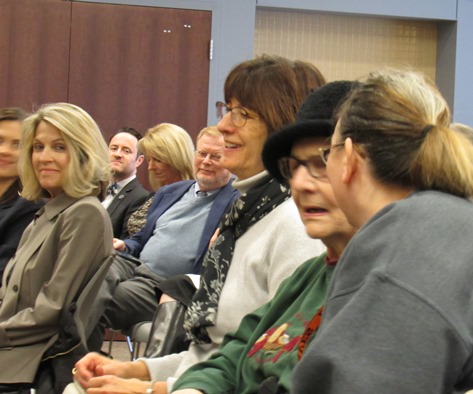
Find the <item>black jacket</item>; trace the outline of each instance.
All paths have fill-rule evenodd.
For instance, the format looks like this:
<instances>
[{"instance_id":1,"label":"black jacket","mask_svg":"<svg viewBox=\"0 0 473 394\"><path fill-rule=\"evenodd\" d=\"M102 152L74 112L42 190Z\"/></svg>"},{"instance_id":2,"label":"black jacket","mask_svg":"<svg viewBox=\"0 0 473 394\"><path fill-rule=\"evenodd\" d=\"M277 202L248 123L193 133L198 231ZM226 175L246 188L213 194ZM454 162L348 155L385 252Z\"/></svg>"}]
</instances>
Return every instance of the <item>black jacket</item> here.
<instances>
[{"instance_id":1,"label":"black jacket","mask_svg":"<svg viewBox=\"0 0 473 394\"><path fill-rule=\"evenodd\" d=\"M127 222L132 213L138 209L146 200L150 192L145 189L139 182L137 178L134 179L124 186L116 196L108 207L107 210L110 216L112 223L114 238L124 239L128 237Z\"/></svg>"},{"instance_id":2,"label":"black jacket","mask_svg":"<svg viewBox=\"0 0 473 394\"><path fill-rule=\"evenodd\" d=\"M23 199L18 195L19 183L15 182L1 199L11 192L12 197L6 201L0 202L0 281L6 265L10 259L15 253L21 237L28 224L32 221L36 212L44 205L43 201L34 202Z\"/></svg>"}]
</instances>

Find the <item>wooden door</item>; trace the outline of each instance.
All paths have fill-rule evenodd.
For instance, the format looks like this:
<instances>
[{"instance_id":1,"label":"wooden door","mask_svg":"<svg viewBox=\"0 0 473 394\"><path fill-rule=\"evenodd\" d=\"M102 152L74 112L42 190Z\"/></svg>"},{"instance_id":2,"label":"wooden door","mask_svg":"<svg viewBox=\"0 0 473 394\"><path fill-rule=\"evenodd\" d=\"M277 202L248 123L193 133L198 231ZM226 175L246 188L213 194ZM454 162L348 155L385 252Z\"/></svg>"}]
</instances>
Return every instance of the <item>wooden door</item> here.
<instances>
[{"instance_id":1,"label":"wooden door","mask_svg":"<svg viewBox=\"0 0 473 394\"><path fill-rule=\"evenodd\" d=\"M73 3L72 14L69 101L81 106L93 115L107 136L122 126L131 126L143 132L161 122L175 123L184 128L194 137L207 122L208 80L210 63L208 54L210 38L211 12L148 7L85 3Z\"/></svg>"},{"instance_id":2,"label":"wooden door","mask_svg":"<svg viewBox=\"0 0 473 394\"><path fill-rule=\"evenodd\" d=\"M33 111L43 104L50 102L62 102L68 100L69 55L70 23L71 3L55 0L0 0L0 107L17 106L22 107L28 111Z\"/></svg>"},{"instance_id":3,"label":"wooden door","mask_svg":"<svg viewBox=\"0 0 473 394\"><path fill-rule=\"evenodd\" d=\"M131 126L143 133L149 128L161 122L174 123L185 128L193 138L207 123L207 114L211 20L211 12L177 9L74 2L59 0L0 0L0 78L2 85L0 92L0 107L19 106L31 112L44 103L64 101L78 105L90 113L100 126L106 140L120 127ZM139 172L140 181L148 187L145 164Z\"/></svg>"}]
</instances>

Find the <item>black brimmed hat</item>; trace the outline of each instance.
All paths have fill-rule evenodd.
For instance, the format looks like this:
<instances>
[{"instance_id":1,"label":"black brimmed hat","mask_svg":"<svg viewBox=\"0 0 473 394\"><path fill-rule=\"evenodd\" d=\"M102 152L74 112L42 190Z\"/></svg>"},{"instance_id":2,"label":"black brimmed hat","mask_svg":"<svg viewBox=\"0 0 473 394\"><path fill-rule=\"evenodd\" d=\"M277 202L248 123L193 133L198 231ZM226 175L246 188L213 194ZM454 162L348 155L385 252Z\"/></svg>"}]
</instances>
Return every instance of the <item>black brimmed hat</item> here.
<instances>
[{"instance_id":1,"label":"black brimmed hat","mask_svg":"<svg viewBox=\"0 0 473 394\"><path fill-rule=\"evenodd\" d=\"M310 94L303 103L294 123L281 129L269 137L264 146L262 154L263 161L266 168L272 176L281 182L285 181L279 170L278 161L281 157L289 156L293 145L296 140L309 137L330 137L333 133L335 127L334 112L347 96L356 83L352 81L336 81L327 84L317 89Z\"/></svg>"}]
</instances>

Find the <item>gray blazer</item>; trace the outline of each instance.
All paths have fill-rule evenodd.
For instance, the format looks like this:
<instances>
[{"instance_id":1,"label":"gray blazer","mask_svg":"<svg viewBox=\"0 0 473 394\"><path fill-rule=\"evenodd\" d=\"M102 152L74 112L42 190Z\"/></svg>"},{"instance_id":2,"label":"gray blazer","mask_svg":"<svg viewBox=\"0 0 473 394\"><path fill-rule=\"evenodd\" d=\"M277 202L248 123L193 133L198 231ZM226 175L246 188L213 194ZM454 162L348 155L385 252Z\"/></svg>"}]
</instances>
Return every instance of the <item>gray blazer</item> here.
<instances>
[{"instance_id":1,"label":"gray blazer","mask_svg":"<svg viewBox=\"0 0 473 394\"><path fill-rule=\"evenodd\" d=\"M33 221L24 232L15 256L9 262L4 273L0 297L0 383L32 382L34 378L43 354L56 339L62 310L74 300L107 256L112 253L112 230L109 216L96 197L86 197L78 199L62 194L41 208Z\"/></svg>"}]
</instances>

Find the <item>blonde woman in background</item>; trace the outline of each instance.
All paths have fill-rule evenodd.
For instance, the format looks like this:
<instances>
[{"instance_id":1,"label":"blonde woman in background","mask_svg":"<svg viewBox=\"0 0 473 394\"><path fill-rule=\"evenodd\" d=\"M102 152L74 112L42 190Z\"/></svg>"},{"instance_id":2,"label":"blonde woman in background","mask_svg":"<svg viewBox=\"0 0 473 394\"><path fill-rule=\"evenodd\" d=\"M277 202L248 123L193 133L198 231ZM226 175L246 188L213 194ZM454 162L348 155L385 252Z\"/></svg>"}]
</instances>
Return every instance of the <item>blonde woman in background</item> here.
<instances>
[{"instance_id":1,"label":"blonde woman in background","mask_svg":"<svg viewBox=\"0 0 473 394\"><path fill-rule=\"evenodd\" d=\"M148 130L145 135L138 143L139 150L143 153L148 161L148 171L149 181L154 191L143 205L136 211L131 216L128 222L128 231L130 237L142 229L145 224L148 210L153 200L156 191L161 187L178 181L194 179L193 174L194 145L190 136L184 129L176 125L168 123L161 123Z\"/></svg>"},{"instance_id":2,"label":"blonde woman in background","mask_svg":"<svg viewBox=\"0 0 473 394\"><path fill-rule=\"evenodd\" d=\"M103 262L112 252L112 230L110 218L97 197L102 195L110 173L108 161L107 146L96 123L83 109L71 104L60 103L46 105L24 120L19 163L21 181L23 185L22 196L28 200L49 199L48 203L38 211L37 215L24 232L16 253L6 267L0 292L0 392L19 390L18 385L34 383L44 354L58 338L61 315L82 290Z\"/></svg>"}]
</instances>

